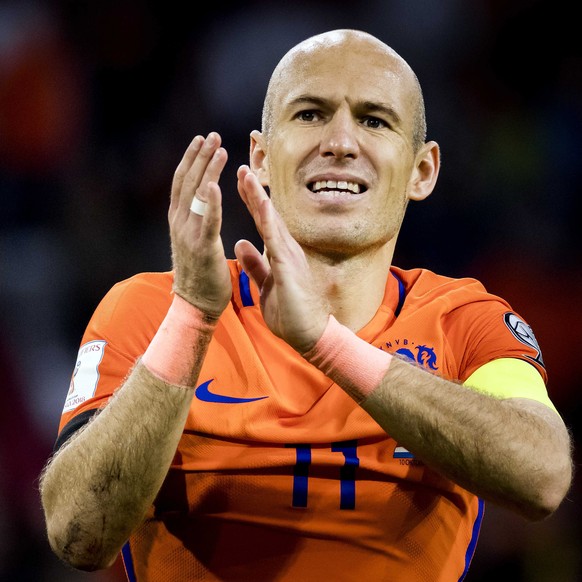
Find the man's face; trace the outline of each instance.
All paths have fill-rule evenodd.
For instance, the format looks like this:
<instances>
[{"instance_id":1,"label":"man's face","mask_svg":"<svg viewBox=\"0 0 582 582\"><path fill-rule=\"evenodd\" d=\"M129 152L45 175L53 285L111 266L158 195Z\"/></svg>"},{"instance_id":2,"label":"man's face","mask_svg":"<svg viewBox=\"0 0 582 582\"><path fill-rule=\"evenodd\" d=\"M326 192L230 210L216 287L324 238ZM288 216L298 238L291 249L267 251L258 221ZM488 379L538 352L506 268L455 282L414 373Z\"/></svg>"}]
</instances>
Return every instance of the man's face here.
<instances>
[{"instance_id":1,"label":"man's face","mask_svg":"<svg viewBox=\"0 0 582 582\"><path fill-rule=\"evenodd\" d=\"M273 202L292 234L303 247L346 256L384 244L397 236L408 200L408 189L415 161L412 143L414 114L417 101L416 87L409 69L398 57L369 42L358 39L297 54L281 79L275 93L272 129L268 143L262 143L267 155L262 166L266 168L264 183L268 184Z\"/></svg>"}]
</instances>

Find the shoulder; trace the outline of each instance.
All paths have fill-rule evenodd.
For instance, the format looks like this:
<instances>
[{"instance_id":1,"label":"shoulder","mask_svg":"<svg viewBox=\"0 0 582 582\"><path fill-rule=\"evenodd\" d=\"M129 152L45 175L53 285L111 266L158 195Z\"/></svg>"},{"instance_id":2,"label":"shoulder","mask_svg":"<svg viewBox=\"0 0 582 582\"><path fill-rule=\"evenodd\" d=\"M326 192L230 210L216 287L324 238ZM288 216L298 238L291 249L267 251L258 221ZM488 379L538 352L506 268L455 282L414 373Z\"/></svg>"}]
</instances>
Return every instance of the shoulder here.
<instances>
[{"instance_id":1,"label":"shoulder","mask_svg":"<svg viewBox=\"0 0 582 582\"><path fill-rule=\"evenodd\" d=\"M117 283L112 287L111 292L121 295L128 293L133 294L141 294L154 295L171 293L173 281L173 271L166 271L164 272L146 272L138 273Z\"/></svg>"},{"instance_id":2,"label":"shoulder","mask_svg":"<svg viewBox=\"0 0 582 582\"><path fill-rule=\"evenodd\" d=\"M392 271L403 283L406 293L406 300L409 305L413 303L417 307L424 304L431 304L435 302L445 305L453 309L469 303L487 301L493 301L509 309L509 304L502 298L488 292L482 282L475 278L469 277L457 278L438 274L430 270L421 268L413 269L403 269L396 267L392 267Z\"/></svg>"},{"instance_id":3,"label":"shoulder","mask_svg":"<svg viewBox=\"0 0 582 582\"><path fill-rule=\"evenodd\" d=\"M470 277L456 278L439 275L425 269L414 269L408 270L394 269L394 274L402 279L407 291L406 299L402 313L410 317L416 314L424 319L438 319L451 345L456 343L463 356L463 369L469 374L482 364L497 358L518 358L534 364L545 380L546 374L540 347L530 326L511 306L506 300L488 291L481 281Z\"/></svg>"},{"instance_id":4,"label":"shoulder","mask_svg":"<svg viewBox=\"0 0 582 582\"><path fill-rule=\"evenodd\" d=\"M173 271L163 271L161 272L142 272L115 283L101 300L94 313L93 320L98 319L100 324L106 324L112 322L122 322L132 318L134 322L143 322L147 324L159 325L163 319L173 299L173 287L174 275ZM227 262L230 271L234 298L239 297L239 302L243 285L240 280L242 269L236 260L230 259ZM245 280L248 287L248 276Z\"/></svg>"},{"instance_id":5,"label":"shoulder","mask_svg":"<svg viewBox=\"0 0 582 582\"><path fill-rule=\"evenodd\" d=\"M137 317L161 321L172 300L172 292L173 274L170 270L166 272L145 272L134 275L113 285L100 302L92 318L97 319L103 324L115 320Z\"/></svg>"}]
</instances>

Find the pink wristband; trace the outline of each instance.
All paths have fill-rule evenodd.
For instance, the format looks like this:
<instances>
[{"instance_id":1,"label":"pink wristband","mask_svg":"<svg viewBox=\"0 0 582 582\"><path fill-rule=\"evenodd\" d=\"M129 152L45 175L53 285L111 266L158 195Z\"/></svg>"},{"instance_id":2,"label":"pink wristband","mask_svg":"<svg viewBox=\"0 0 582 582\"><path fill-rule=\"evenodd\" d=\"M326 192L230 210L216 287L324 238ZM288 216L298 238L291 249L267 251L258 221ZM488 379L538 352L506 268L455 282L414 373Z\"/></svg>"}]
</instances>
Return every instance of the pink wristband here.
<instances>
[{"instance_id":1,"label":"pink wristband","mask_svg":"<svg viewBox=\"0 0 582 582\"><path fill-rule=\"evenodd\" d=\"M393 356L366 342L340 323L331 314L328 323L322 335L313 348L304 354L305 358L338 384L358 403L362 402L369 394L377 388L385 375L391 363Z\"/></svg>"},{"instance_id":2,"label":"pink wristband","mask_svg":"<svg viewBox=\"0 0 582 582\"><path fill-rule=\"evenodd\" d=\"M200 359L201 350L209 343L216 324L205 321L204 314L197 308L178 295L175 296L165 317L143 356L141 360L151 373L170 384L186 386L192 385L197 379L193 375L193 371Z\"/></svg>"}]
</instances>

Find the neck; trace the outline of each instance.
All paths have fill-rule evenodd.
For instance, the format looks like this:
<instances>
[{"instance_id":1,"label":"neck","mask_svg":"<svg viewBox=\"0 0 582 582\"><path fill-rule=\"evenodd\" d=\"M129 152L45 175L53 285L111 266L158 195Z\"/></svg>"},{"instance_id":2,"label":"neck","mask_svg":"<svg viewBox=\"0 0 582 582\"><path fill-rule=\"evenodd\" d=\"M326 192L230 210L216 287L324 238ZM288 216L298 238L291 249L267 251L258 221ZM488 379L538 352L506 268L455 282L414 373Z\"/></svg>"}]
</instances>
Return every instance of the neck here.
<instances>
[{"instance_id":1,"label":"neck","mask_svg":"<svg viewBox=\"0 0 582 582\"><path fill-rule=\"evenodd\" d=\"M371 251L348 257L332 257L304 249L308 261L313 274L322 292L329 304L333 315L341 323L356 332L365 326L374 316L382 302L385 292L386 283L394 251L394 245L392 241L387 244Z\"/></svg>"}]
</instances>

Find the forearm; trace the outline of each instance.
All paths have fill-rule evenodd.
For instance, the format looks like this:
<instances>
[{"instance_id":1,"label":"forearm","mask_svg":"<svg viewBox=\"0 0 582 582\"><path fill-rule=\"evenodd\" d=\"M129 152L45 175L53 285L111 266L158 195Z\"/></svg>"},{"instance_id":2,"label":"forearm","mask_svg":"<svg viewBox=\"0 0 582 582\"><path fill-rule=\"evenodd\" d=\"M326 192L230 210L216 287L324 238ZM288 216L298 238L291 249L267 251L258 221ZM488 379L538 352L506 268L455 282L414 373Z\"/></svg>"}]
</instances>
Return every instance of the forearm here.
<instances>
[{"instance_id":1,"label":"forearm","mask_svg":"<svg viewBox=\"0 0 582 582\"><path fill-rule=\"evenodd\" d=\"M569 439L567 431L558 415L543 405L532 401L515 399L499 400L444 379L368 345L344 327L331 320L315 348L303 355L339 385L363 407L390 436L433 469L483 498L508 506L533 519L545 516L555 509L567 491L571 476Z\"/></svg>"},{"instance_id":2,"label":"forearm","mask_svg":"<svg viewBox=\"0 0 582 582\"><path fill-rule=\"evenodd\" d=\"M107 566L113 559L136 525L140 523L160 488L173 458L187 417L196 380L216 324L216 320L208 320L204 314L181 298L176 296L165 318L144 354L125 382L101 413L54 458L45 472L41 490L51 544L58 555L77 567L91 569Z\"/></svg>"},{"instance_id":3,"label":"forearm","mask_svg":"<svg viewBox=\"0 0 582 582\"><path fill-rule=\"evenodd\" d=\"M53 459L45 471L41 483L41 495L46 518L50 543L57 555L73 566L84 569L95 569L108 566L112 562L134 528L140 523L159 490L173 458L188 412L192 396L192 389L169 385L152 374L139 362L125 383L102 412L65 446Z\"/></svg>"},{"instance_id":4,"label":"forearm","mask_svg":"<svg viewBox=\"0 0 582 582\"><path fill-rule=\"evenodd\" d=\"M456 383L445 380L398 359L394 359L379 387L362 402L362 406L398 443L414 452L415 456L440 473L483 498L509 507L532 519L545 517L558 506L569 486L571 474L568 433L557 415L543 405L528 400L526 409L511 399L503 401L481 394Z\"/></svg>"}]
</instances>

